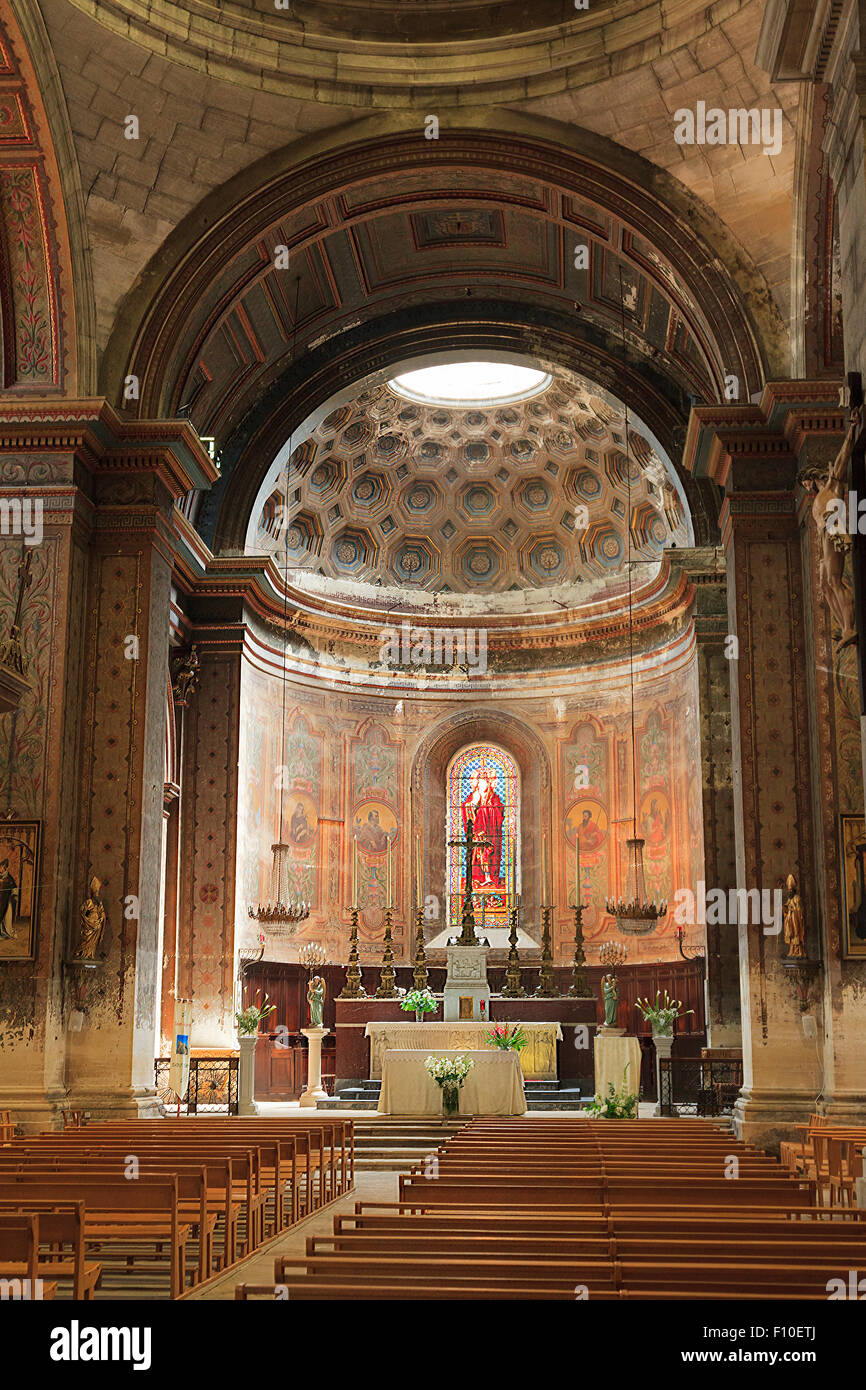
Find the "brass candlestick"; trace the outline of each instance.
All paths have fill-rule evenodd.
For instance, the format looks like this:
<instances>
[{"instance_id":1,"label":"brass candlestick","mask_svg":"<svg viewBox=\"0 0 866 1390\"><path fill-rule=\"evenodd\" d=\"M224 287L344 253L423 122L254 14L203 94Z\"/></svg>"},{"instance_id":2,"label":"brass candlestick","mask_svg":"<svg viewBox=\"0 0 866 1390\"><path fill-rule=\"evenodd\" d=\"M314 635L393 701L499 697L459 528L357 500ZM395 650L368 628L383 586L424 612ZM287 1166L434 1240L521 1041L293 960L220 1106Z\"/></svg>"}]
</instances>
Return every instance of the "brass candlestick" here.
<instances>
[{"instance_id":1,"label":"brass candlestick","mask_svg":"<svg viewBox=\"0 0 866 1390\"><path fill-rule=\"evenodd\" d=\"M375 992L375 998L392 998L397 997L396 980L394 965L392 934L392 910L387 908L385 914L384 951L380 974L380 982Z\"/></svg>"},{"instance_id":2,"label":"brass candlestick","mask_svg":"<svg viewBox=\"0 0 866 1390\"><path fill-rule=\"evenodd\" d=\"M421 991L427 988L428 976L423 927L424 909L420 904L416 910L416 936L413 980L415 989Z\"/></svg>"},{"instance_id":3,"label":"brass candlestick","mask_svg":"<svg viewBox=\"0 0 866 1390\"><path fill-rule=\"evenodd\" d=\"M574 909L574 923L575 927L573 965L572 970L572 985L566 997L583 998L593 998L594 996L589 986L586 971L586 960L583 939L582 917L583 907L578 895L578 901Z\"/></svg>"},{"instance_id":4,"label":"brass candlestick","mask_svg":"<svg viewBox=\"0 0 866 1390\"><path fill-rule=\"evenodd\" d=\"M346 974L346 981L343 989L337 998L346 999L367 998L366 992L362 984L362 976L359 960L358 935L358 907L353 907L351 915L351 923L349 943L349 959Z\"/></svg>"},{"instance_id":5,"label":"brass candlestick","mask_svg":"<svg viewBox=\"0 0 866 1390\"><path fill-rule=\"evenodd\" d=\"M525 997L526 992L521 983L521 971L519 955L517 947L520 904L518 899L512 909L510 916L509 949L505 984L501 991L501 996L509 998L518 998Z\"/></svg>"},{"instance_id":6,"label":"brass candlestick","mask_svg":"<svg viewBox=\"0 0 866 1390\"><path fill-rule=\"evenodd\" d=\"M554 981L550 929L551 906L542 905L542 950L539 983L535 993L535 997L546 998L560 997Z\"/></svg>"},{"instance_id":7,"label":"brass candlestick","mask_svg":"<svg viewBox=\"0 0 866 1390\"><path fill-rule=\"evenodd\" d=\"M615 975L618 968L625 964L627 957L627 949L624 944L610 940L599 947L599 959L601 964L606 967Z\"/></svg>"}]
</instances>

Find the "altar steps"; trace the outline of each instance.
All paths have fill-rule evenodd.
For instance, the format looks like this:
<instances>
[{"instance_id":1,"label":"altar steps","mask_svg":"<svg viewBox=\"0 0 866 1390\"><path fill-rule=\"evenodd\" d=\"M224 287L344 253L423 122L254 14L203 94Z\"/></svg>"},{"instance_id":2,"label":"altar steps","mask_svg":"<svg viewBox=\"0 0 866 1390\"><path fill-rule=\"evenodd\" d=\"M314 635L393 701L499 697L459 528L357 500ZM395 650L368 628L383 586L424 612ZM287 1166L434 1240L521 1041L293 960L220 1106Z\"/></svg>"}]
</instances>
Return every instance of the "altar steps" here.
<instances>
[{"instance_id":1,"label":"altar steps","mask_svg":"<svg viewBox=\"0 0 866 1390\"><path fill-rule=\"evenodd\" d=\"M587 1104L592 1096L583 1097L580 1088L572 1086L562 1086L556 1079L550 1080L531 1080L524 1084L528 1111L558 1111L562 1112L579 1111ZM381 1081L367 1079L354 1086L342 1087L338 1094L326 1101L319 1101L317 1110L328 1110L375 1111L377 1107Z\"/></svg>"},{"instance_id":2,"label":"altar steps","mask_svg":"<svg viewBox=\"0 0 866 1390\"><path fill-rule=\"evenodd\" d=\"M378 1116L370 1119L356 1119L354 1126L355 1150L355 1166L358 1171L408 1173L413 1166L423 1162L424 1158L457 1133L467 1121L461 1119L445 1121L428 1118Z\"/></svg>"}]
</instances>

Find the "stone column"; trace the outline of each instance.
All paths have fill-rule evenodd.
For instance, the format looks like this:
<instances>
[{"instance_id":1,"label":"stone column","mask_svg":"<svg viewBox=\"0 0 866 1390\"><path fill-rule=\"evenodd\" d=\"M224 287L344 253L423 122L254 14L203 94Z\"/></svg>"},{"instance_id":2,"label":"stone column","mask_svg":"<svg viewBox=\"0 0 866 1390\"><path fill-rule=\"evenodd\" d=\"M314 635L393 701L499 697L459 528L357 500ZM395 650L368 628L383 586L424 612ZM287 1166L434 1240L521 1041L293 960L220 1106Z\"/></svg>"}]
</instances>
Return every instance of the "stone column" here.
<instances>
[{"instance_id":1,"label":"stone column","mask_svg":"<svg viewBox=\"0 0 866 1390\"><path fill-rule=\"evenodd\" d=\"M739 945L744 1084L735 1108L734 1123L741 1138L772 1147L812 1110L822 1081L814 1041L805 1035L796 992L782 965L783 943L776 923L757 920L755 896L763 894L772 914L775 890L782 890L788 873L796 874L809 913L814 910L814 872L811 750L808 733L802 564L795 498L796 460L785 437L767 423L774 402L767 399L766 410L755 405L703 407L693 411L686 447L686 464L696 473L705 472L726 490L720 518L726 560L729 631L738 641L737 659L731 662L733 801L736 856L737 921L723 930L737 933ZM748 913L744 893L753 895Z\"/></svg>"},{"instance_id":2,"label":"stone column","mask_svg":"<svg viewBox=\"0 0 866 1390\"><path fill-rule=\"evenodd\" d=\"M238 1098L238 1116L245 1117L258 1115L259 1111L254 1098L255 1063L255 1051L258 1039L257 1035L239 1037Z\"/></svg>"},{"instance_id":3,"label":"stone column","mask_svg":"<svg viewBox=\"0 0 866 1390\"><path fill-rule=\"evenodd\" d=\"M663 1116L662 1096L661 1061L670 1059L673 1045L673 1035L663 1035L653 1031L653 1041L655 1050L657 1091L657 1103L653 1113L655 1117Z\"/></svg>"},{"instance_id":4,"label":"stone column","mask_svg":"<svg viewBox=\"0 0 866 1390\"><path fill-rule=\"evenodd\" d=\"M322 1057L322 1040L330 1030L322 1027L308 1027L300 1030L308 1041L308 1075L306 1087L298 1102L302 1108L315 1107L319 1101L326 1101L329 1097L322 1085L321 1071Z\"/></svg>"},{"instance_id":5,"label":"stone column","mask_svg":"<svg viewBox=\"0 0 866 1390\"><path fill-rule=\"evenodd\" d=\"M238 771L241 710L241 668L245 629L240 601L231 600L238 622L198 625L190 632L200 658L198 687L184 715L180 834L180 905L177 938L177 989L181 996L192 1000L191 1045L197 1048L234 1047L235 1035L233 1013L236 1003L236 912L246 916L246 904L237 901Z\"/></svg>"},{"instance_id":6,"label":"stone column","mask_svg":"<svg viewBox=\"0 0 866 1390\"><path fill-rule=\"evenodd\" d=\"M733 786L731 760L731 717L729 637L726 564L722 548L708 546L678 552L677 559L695 586L694 624L696 639L700 712L704 872L705 890L720 889L726 894L736 885ZM736 1047L741 1046L739 956L737 933L717 923L706 924L705 1012L709 1047Z\"/></svg>"},{"instance_id":7,"label":"stone column","mask_svg":"<svg viewBox=\"0 0 866 1390\"><path fill-rule=\"evenodd\" d=\"M173 506L193 485L214 476L212 466L192 429L135 422L118 424L114 446L93 472L95 512L87 587L83 717L80 748L80 799L75 866L76 902L83 900L92 874L100 879L109 922L105 960L89 987L86 1027L68 1039L69 1104L96 1116L159 1114L154 1088L153 1053L161 962L158 956L166 734L171 578L174 553Z\"/></svg>"},{"instance_id":8,"label":"stone column","mask_svg":"<svg viewBox=\"0 0 866 1390\"><path fill-rule=\"evenodd\" d=\"M27 1129L54 1123L64 1105L97 1115L133 1115L154 1112L153 1052L170 576L174 550L173 502L193 487L206 486L217 475L194 432L187 423L123 422L103 400L57 403L18 400L1 408L4 430L0 476L44 501L47 524L23 625L34 680L20 710L6 716L9 810L41 821L42 843L35 963L4 966L0 990L1 1101ZM96 966L85 973L70 965L78 940L78 910L93 876L99 877L109 925Z\"/></svg>"},{"instance_id":9,"label":"stone column","mask_svg":"<svg viewBox=\"0 0 866 1390\"><path fill-rule=\"evenodd\" d=\"M74 911L74 828L78 794L76 758L81 715L82 648L88 537L93 508L80 484L80 457L88 451L89 421L29 424L30 413L46 411L45 402L7 401L0 405L3 435L0 445L0 498L12 506L27 503L31 521L41 516L41 536L31 548L31 583L24 596L21 630L26 688L13 709L0 715L0 813L41 824L41 853L36 924L32 940L4 943L0 980L0 1108L10 1108L16 1122L29 1131L54 1125L65 1098L66 1032L62 995L62 966L68 922ZM0 640L6 640L15 602L23 538L0 534Z\"/></svg>"}]
</instances>

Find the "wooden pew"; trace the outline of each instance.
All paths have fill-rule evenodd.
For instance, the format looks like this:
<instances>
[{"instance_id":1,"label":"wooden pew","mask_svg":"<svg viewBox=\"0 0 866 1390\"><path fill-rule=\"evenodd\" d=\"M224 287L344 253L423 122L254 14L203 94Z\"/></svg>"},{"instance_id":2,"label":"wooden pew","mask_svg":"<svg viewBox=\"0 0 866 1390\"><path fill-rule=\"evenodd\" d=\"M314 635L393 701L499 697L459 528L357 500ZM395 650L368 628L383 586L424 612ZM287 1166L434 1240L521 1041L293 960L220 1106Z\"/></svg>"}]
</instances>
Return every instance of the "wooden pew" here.
<instances>
[{"instance_id":1,"label":"wooden pew","mask_svg":"<svg viewBox=\"0 0 866 1390\"><path fill-rule=\"evenodd\" d=\"M71 1297L78 1301L93 1299L102 1273L102 1263L86 1259L84 1239L84 1202L78 1201L60 1203L26 1200L26 1214L38 1216L39 1276L61 1282L67 1280L71 1283ZM0 1204L0 1219L20 1213L21 1202L2 1200ZM47 1245L50 1249L46 1252L42 1247Z\"/></svg>"},{"instance_id":2,"label":"wooden pew","mask_svg":"<svg viewBox=\"0 0 866 1390\"><path fill-rule=\"evenodd\" d=\"M83 1200L85 1243L98 1245L150 1246L158 1252L168 1245L168 1268L170 1296L175 1299L184 1291L186 1280L186 1250L190 1227L178 1217L178 1183L176 1178L141 1178L135 1182L111 1178L106 1175L65 1170L56 1174L31 1175L0 1172L0 1200L18 1202L23 1208L28 1201L61 1203Z\"/></svg>"},{"instance_id":3,"label":"wooden pew","mask_svg":"<svg viewBox=\"0 0 866 1390\"><path fill-rule=\"evenodd\" d=\"M34 1213L0 1213L0 1277L6 1290L2 1301L9 1297L30 1300L53 1300L57 1290L57 1281L43 1279L40 1275L39 1264L39 1216ZM7 1288L11 1283L13 1290Z\"/></svg>"}]
</instances>

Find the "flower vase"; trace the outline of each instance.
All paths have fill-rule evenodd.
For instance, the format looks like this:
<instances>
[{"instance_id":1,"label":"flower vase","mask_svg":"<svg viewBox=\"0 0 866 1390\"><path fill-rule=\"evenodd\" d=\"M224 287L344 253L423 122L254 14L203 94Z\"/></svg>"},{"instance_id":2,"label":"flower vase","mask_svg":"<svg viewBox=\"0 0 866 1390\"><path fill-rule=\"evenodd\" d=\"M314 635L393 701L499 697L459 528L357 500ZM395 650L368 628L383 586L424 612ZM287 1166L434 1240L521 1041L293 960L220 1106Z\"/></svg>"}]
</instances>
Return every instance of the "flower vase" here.
<instances>
[{"instance_id":1,"label":"flower vase","mask_svg":"<svg viewBox=\"0 0 866 1390\"><path fill-rule=\"evenodd\" d=\"M419 1023L423 1022L425 1018L425 1011L422 1009L415 1009L415 1021Z\"/></svg>"},{"instance_id":2,"label":"flower vase","mask_svg":"<svg viewBox=\"0 0 866 1390\"><path fill-rule=\"evenodd\" d=\"M443 1115L447 1116L457 1115L459 1107L459 1088L442 1086Z\"/></svg>"}]
</instances>

